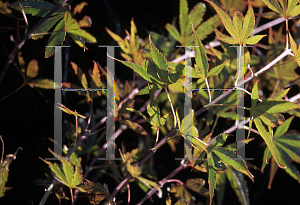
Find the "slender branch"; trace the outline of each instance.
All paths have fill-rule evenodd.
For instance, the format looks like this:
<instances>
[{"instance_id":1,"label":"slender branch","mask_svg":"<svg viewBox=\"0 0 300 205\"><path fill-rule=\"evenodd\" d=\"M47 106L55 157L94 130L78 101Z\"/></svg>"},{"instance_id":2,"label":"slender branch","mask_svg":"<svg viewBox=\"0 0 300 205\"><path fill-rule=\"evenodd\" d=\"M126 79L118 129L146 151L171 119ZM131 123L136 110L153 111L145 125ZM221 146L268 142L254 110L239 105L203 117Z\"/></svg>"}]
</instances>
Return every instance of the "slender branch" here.
<instances>
[{"instance_id":1,"label":"slender branch","mask_svg":"<svg viewBox=\"0 0 300 205\"><path fill-rule=\"evenodd\" d=\"M170 137L175 133L175 129L172 129L156 146L148 152L146 156L138 163L138 167L139 167L143 164L156 152L156 148L162 146L167 140ZM104 203L104 204L108 204L116 195L119 192L123 185L124 185L132 178L130 174L129 173L115 189L107 199Z\"/></svg>"},{"instance_id":2,"label":"slender branch","mask_svg":"<svg viewBox=\"0 0 300 205\"><path fill-rule=\"evenodd\" d=\"M186 164L182 164L178 167L162 180L159 182L160 186L161 189L163 187L165 183L169 182L174 181L174 179L170 181L169 179L176 175L178 173L182 170L188 167ZM154 194L157 190L156 188L152 188L137 204L137 205L141 205L142 204ZM181 183L176 180L176 182L177 182L181 184Z\"/></svg>"},{"instance_id":3,"label":"slender branch","mask_svg":"<svg viewBox=\"0 0 300 205\"><path fill-rule=\"evenodd\" d=\"M286 48L285 48L287 51L288 47L289 40L288 35L288 19L285 19L286 29Z\"/></svg>"},{"instance_id":4,"label":"slender branch","mask_svg":"<svg viewBox=\"0 0 300 205\"><path fill-rule=\"evenodd\" d=\"M0 99L0 101L1 101L12 95L18 91L26 85L24 82L22 85L12 92Z\"/></svg>"},{"instance_id":5,"label":"slender branch","mask_svg":"<svg viewBox=\"0 0 300 205\"><path fill-rule=\"evenodd\" d=\"M10 65L13 61L17 53L22 47L24 44L26 40L28 40L30 35L45 21L54 13L62 7L68 0L65 0L61 3L59 3L50 11L36 24L31 28L27 34L25 34L21 41L18 44L14 49L9 56L9 58L4 67L0 75L0 83L1 83Z\"/></svg>"},{"instance_id":6,"label":"slender branch","mask_svg":"<svg viewBox=\"0 0 300 205\"><path fill-rule=\"evenodd\" d=\"M209 97L209 102L211 102L211 98L212 100L211 95L211 94L208 82L207 78L205 78L205 83L208 91Z\"/></svg>"},{"instance_id":7,"label":"slender branch","mask_svg":"<svg viewBox=\"0 0 300 205\"><path fill-rule=\"evenodd\" d=\"M177 173L186 168L190 166L184 165L186 164L181 164L180 166L173 171L167 176L162 180L159 183L161 188L168 182L170 182L170 180L168 180L177 174ZM137 204L139 205L143 203L148 199L155 193L157 189L156 188L152 188ZM209 145L219 136L225 133L230 133L236 130L238 126L235 125L233 126L222 133L221 133L215 137L208 143ZM246 124L248 123L250 118L247 119L247 120L239 124L241 125ZM181 183L177 181L177 180L175 181L179 183ZM174 181L174 180L175 179L171 180Z\"/></svg>"},{"instance_id":8,"label":"slender branch","mask_svg":"<svg viewBox=\"0 0 300 205\"><path fill-rule=\"evenodd\" d=\"M162 146L167 140L170 137L175 133L175 129L172 129L153 149L149 151L147 155L137 164L140 166L146 162L156 151L155 147L156 148ZM280 60L276 61L276 59L280 57L282 58L291 53L289 49L282 54L275 59L273 64L273 60L268 66L270 67L266 68L267 66L244 81L240 84L248 82L258 75L260 73L269 69L273 65ZM121 188L127 183L130 178L131 180L131 176L129 173L124 179L115 189L109 197L104 203L107 203L114 198ZM283 22L282 19L277 19L254 30L253 34L254 34L269 27ZM9 60L6 64L1 74L0 78L0 82L2 81L3 77L9 66L13 60L17 52L18 51L13 51L9 58ZM38 26L36 26L34 30L32 28L29 32L22 40L18 45L17 50L19 50L23 45L29 34L33 32L42 22L43 24L43 19L49 16L57 10L55 10L50 14L41 19ZM75 147L72 147L66 157L68 157L75 151L77 147L88 135L84 134L77 142ZM40 204L44 204L51 191L56 180L50 185L43 198ZM217 102L229 94L231 93L228 91L217 98L209 104L213 104ZM122 101L124 103L128 99L134 96L139 90L134 89L127 98ZM195 117L206 110L202 108L195 113ZM210 44L212 48L221 44L218 42L214 42ZM87 131L89 132L95 129L99 126L100 122L99 121L92 129ZM176 62L180 61L178 57L177 59L176 59L171 62ZM185 54L179 58L185 59ZM86 177L89 171L85 172ZM97 160L97 157L94 157L95 161ZM119 106L120 107L122 103L120 103ZM102 148L99 153L101 152ZM233 127L236 128L236 126Z\"/></svg>"},{"instance_id":9,"label":"slender branch","mask_svg":"<svg viewBox=\"0 0 300 205\"><path fill-rule=\"evenodd\" d=\"M251 76L238 84L237 87L241 86L241 85L246 83L250 81L256 77L260 74L266 71L272 67L275 64L282 59L288 55L291 55L291 49L287 49L289 50L286 50L281 54L277 57L271 62L263 68L261 69L252 76ZM204 107L203 107L196 112L195 113L194 115L195 117L199 115L207 110L206 107L217 103L219 101L229 95L235 88L234 88L231 90L227 91L215 99Z\"/></svg>"},{"instance_id":10,"label":"slender branch","mask_svg":"<svg viewBox=\"0 0 300 205\"><path fill-rule=\"evenodd\" d=\"M171 108L173 115L174 119L174 123L173 127L176 127L177 125L177 120L175 112L172 104L171 99L167 90L167 88L165 88L166 93L169 101L170 103Z\"/></svg>"},{"instance_id":11,"label":"slender branch","mask_svg":"<svg viewBox=\"0 0 300 205\"><path fill-rule=\"evenodd\" d=\"M268 29L268 28L281 23L285 21L285 18L280 18L276 19L257 28L253 30L254 31L250 34L252 35L256 34L266 29ZM220 45L220 42L218 41L214 41L216 42L210 42L209 44L205 45L205 48L209 49L211 46L211 48L216 47ZM185 58L186 60L187 54L185 54L177 58L172 61L173 62L177 63L184 60ZM194 55L194 51L190 51L192 52L190 53Z\"/></svg>"},{"instance_id":12,"label":"slender branch","mask_svg":"<svg viewBox=\"0 0 300 205\"><path fill-rule=\"evenodd\" d=\"M267 71L269 69L276 63L286 56L291 54L291 49L287 49L289 50L286 50L266 66L252 76L241 82L237 85L237 87L250 81L256 77L263 72ZM170 137L175 133L175 129L172 129L153 149L149 151L147 155L142 159L138 165L139 166L140 166L146 161L156 152L157 148L163 145L167 140ZM218 97L208 104L206 106L212 105L215 104L222 99L231 93L235 88L231 90L227 91ZM117 187L105 202L105 204L109 203L109 201L113 199L119 191L120 189L119 184ZM206 107L203 107L197 111L194 115L195 117L207 110ZM130 173L123 179L122 184L126 184L131 177ZM229 131L231 132L235 130L237 126L233 126ZM249 122L249 120L247 120L240 124L245 124ZM211 140L208 144L211 144L216 138L215 136L215 138Z\"/></svg>"}]
</instances>

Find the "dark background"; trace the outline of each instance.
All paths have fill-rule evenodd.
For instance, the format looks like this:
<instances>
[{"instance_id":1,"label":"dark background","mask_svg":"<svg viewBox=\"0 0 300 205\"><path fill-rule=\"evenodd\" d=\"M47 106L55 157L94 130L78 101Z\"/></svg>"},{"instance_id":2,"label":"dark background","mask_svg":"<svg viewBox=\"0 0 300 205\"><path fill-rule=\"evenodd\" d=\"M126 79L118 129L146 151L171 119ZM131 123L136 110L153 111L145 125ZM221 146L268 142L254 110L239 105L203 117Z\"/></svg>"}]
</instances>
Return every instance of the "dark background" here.
<instances>
[{"instance_id":1,"label":"dark background","mask_svg":"<svg viewBox=\"0 0 300 205\"><path fill-rule=\"evenodd\" d=\"M0 131L5 143L5 155L13 153L18 147L22 147L17 156L10 166L9 177L6 185L12 189L5 192L6 197L0 198L0 204L38 204L44 193L45 187L38 182L45 177L44 173L51 174L48 166L38 158L52 157L48 151L48 147L53 148L53 144L46 138L53 138L53 130L54 90L37 89L41 92L26 86L0 103ZM122 37L126 36L124 30L130 30L130 20L134 18L138 31L138 35L143 39L147 37L150 30L167 37L167 32L165 28L165 23L171 23L174 17L178 17L179 2L170 0L146 0L142 1L136 0L127 1L121 0L101 0L90 2L76 18L80 19L85 15L89 15L93 22L92 27L85 29L97 38L98 44L87 44L89 50L85 52L71 41L67 39L66 44L71 44L71 49L63 51L70 56L66 65L71 61L76 63L83 69L92 68L92 60L99 61L103 67L106 63L106 49L99 49L97 45L117 45L104 30L105 26ZM279 170L275 177L271 190L267 189L269 174L269 165L263 174L258 170L250 170L255 177L254 184L247 179L251 204L299 204L299 184L283 170ZM39 77L53 79L54 58L44 59L44 49L48 39L45 37L39 41L28 40L21 50L26 63L35 57L39 62ZM179 165L179 161L175 161L169 146L165 146L158 150L154 157L158 180L162 179ZM22 79L14 66L12 64L0 85L0 98L10 93L22 84ZM14 44L8 39L12 33L15 37L15 32L0 32L1 58L0 69L2 69L7 59L7 55L12 51ZM256 141L246 147L247 156L256 159L252 163L260 167L264 147L259 147L262 142L260 137L256 136ZM122 81L131 78L132 74L129 68L123 67L116 63L116 77ZM227 182L227 186L223 204L239 204L236 195ZM131 189L132 205L144 196L144 192L134 185ZM188 170L184 170L174 177L184 181L191 176L200 177ZM13 26L15 21L0 14L2 24ZM80 109L77 104L67 97L65 103L71 109ZM112 179L103 179L100 183L108 183L111 193L117 184L111 183ZM51 195L45 204L58 204L57 200ZM34 25L40 18L28 16L29 24ZM126 200L127 192L116 196L118 200ZM209 6L205 18L215 13ZM200 1L189 0L189 9ZM164 200L159 200L153 195L154 201L164 204ZM70 6L74 6L81 1L73 1ZM64 68L71 75L70 66ZM79 200L77 204L83 204L87 200ZM148 201L144 204L155 204ZM293 129L298 125L292 124ZM165 187L171 186L168 183Z\"/></svg>"}]
</instances>

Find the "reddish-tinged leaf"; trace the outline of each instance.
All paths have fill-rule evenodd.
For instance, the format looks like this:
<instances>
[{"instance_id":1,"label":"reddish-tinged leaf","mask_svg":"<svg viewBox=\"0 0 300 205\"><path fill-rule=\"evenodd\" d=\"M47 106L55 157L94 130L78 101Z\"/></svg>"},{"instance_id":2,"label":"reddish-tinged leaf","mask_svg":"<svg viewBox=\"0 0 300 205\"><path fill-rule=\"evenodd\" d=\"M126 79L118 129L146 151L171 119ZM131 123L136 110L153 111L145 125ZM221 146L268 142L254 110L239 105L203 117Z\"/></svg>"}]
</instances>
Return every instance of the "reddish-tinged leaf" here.
<instances>
[{"instance_id":1,"label":"reddish-tinged leaf","mask_svg":"<svg viewBox=\"0 0 300 205\"><path fill-rule=\"evenodd\" d=\"M86 179L84 183L78 187L81 192L85 192L89 194L92 194L92 199L91 197L90 203L95 204L99 204L99 203L110 195L109 192L108 188L106 184L96 183L90 181Z\"/></svg>"},{"instance_id":2,"label":"reddish-tinged leaf","mask_svg":"<svg viewBox=\"0 0 300 205\"><path fill-rule=\"evenodd\" d=\"M82 20L79 21L79 26L82 27L91 27L92 23L92 21L90 17L88 16L84 16Z\"/></svg>"},{"instance_id":3,"label":"reddish-tinged leaf","mask_svg":"<svg viewBox=\"0 0 300 205\"><path fill-rule=\"evenodd\" d=\"M101 78L100 80L101 76L96 62L94 60L94 65L91 78L92 78L91 83L91 88L100 88L101 84Z\"/></svg>"},{"instance_id":4,"label":"reddish-tinged leaf","mask_svg":"<svg viewBox=\"0 0 300 205\"><path fill-rule=\"evenodd\" d=\"M76 13L81 13L82 9L89 4L86 2L82 2L78 4L77 4L75 8L74 9L73 14L74 12L74 16Z\"/></svg>"}]
</instances>

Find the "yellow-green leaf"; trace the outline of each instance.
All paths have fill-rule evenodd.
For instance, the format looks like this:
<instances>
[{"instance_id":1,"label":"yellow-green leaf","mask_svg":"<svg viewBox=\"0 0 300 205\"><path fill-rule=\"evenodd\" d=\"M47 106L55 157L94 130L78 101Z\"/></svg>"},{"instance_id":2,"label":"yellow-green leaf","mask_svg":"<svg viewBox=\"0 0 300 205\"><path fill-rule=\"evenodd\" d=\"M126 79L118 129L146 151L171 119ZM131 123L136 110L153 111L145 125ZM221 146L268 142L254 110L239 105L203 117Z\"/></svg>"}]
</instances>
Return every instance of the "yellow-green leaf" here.
<instances>
[{"instance_id":1,"label":"yellow-green leaf","mask_svg":"<svg viewBox=\"0 0 300 205\"><path fill-rule=\"evenodd\" d=\"M289 36L291 48L294 54L294 59L298 64L300 67L300 44L297 50L297 46L290 33L289 32Z\"/></svg>"},{"instance_id":2,"label":"yellow-green leaf","mask_svg":"<svg viewBox=\"0 0 300 205\"><path fill-rule=\"evenodd\" d=\"M33 78L37 76L38 74L39 67L38 65L38 61L34 59L32 60L28 63L26 74L28 77Z\"/></svg>"},{"instance_id":3,"label":"yellow-green leaf","mask_svg":"<svg viewBox=\"0 0 300 205\"><path fill-rule=\"evenodd\" d=\"M34 87L38 87L44 89L55 89L54 84L55 86L55 82L53 80L47 79L37 79L33 80L29 82L28 83L29 86Z\"/></svg>"},{"instance_id":4,"label":"yellow-green leaf","mask_svg":"<svg viewBox=\"0 0 300 205\"><path fill-rule=\"evenodd\" d=\"M206 1L215 9L219 16L223 24L228 32L233 38L238 39L236 28L234 26L229 16L220 8L215 4L212 2L208 0L204 0Z\"/></svg>"}]
</instances>

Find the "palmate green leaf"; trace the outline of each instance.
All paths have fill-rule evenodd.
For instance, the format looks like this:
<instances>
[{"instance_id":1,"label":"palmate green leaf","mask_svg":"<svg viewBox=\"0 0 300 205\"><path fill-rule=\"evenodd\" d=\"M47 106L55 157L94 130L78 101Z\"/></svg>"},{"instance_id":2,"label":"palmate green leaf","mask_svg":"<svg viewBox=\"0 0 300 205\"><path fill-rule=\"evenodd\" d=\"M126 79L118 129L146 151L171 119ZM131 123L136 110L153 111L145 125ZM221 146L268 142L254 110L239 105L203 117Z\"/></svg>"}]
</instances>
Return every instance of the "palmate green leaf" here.
<instances>
[{"instance_id":1,"label":"palmate green leaf","mask_svg":"<svg viewBox=\"0 0 300 205\"><path fill-rule=\"evenodd\" d=\"M194 78L197 77L204 79L208 79L207 78L212 76L217 75L221 72L227 62L228 61L224 61L222 64L215 67L208 71L209 67L206 53L203 45L198 36L198 35L195 30L193 25L192 24L192 29L194 33L195 45L195 49L194 47L195 53L195 59L196 63L195 66L195 70L196 71L192 70L192 75Z\"/></svg>"},{"instance_id":2,"label":"palmate green leaf","mask_svg":"<svg viewBox=\"0 0 300 205\"><path fill-rule=\"evenodd\" d=\"M163 55L155 46L152 41L150 35L149 37L150 53L154 62L156 66L156 70L159 80L163 83L167 84L168 82L168 73L169 75L167 61Z\"/></svg>"},{"instance_id":3,"label":"palmate green leaf","mask_svg":"<svg viewBox=\"0 0 300 205\"><path fill-rule=\"evenodd\" d=\"M251 4L248 6L248 10L246 16L244 17L241 12L235 11L233 16L233 20L231 20L229 16L220 8L215 4L208 0L204 0L211 4L211 6L215 9L219 16L226 29L231 36L218 37L218 39L230 44L237 44L241 45L248 44L252 45L256 43L264 37L266 35L260 35L249 37L249 35L253 32L254 28L255 21L254 14Z\"/></svg>"},{"instance_id":4,"label":"palmate green leaf","mask_svg":"<svg viewBox=\"0 0 300 205\"><path fill-rule=\"evenodd\" d=\"M209 34L213 33L214 29L220 25L221 23L218 15L214 15L206 21L199 25L197 29L196 27L196 30L198 37L202 40L206 38ZM191 36L191 40L192 42L192 38Z\"/></svg>"},{"instance_id":5,"label":"palmate green leaf","mask_svg":"<svg viewBox=\"0 0 300 205\"><path fill-rule=\"evenodd\" d=\"M279 126L278 127L276 130L275 135L274 133L274 138L284 135L288 130L292 120L293 120L294 116L291 117L284 122Z\"/></svg>"},{"instance_id":6,"label":"palmate green leaf","mask_svg":"<svg viewBox=\"0 0 300 205\"><path fill-rule=\"evenodd\" d=\"M50 37L47 43L48 45L49 46L61 46L63 43L65 39L66 33L64 30L64 27L65 25L63 20L61 20L56 26L53 31L53 32ZM45 50L45 58L49 58L50 57L54 54L55 50L55 48L54 47L46 47Z\"/></svg>"},{"instance_id":7,"label":"palmate green leaf","mask_svg":"<svg viewBox=\"0 0 300 205\"><path fill-rule=\"evenodd\" d=\"M287 120L281 125L278 128L275 133L273 141L274 147L277 154L281 156L279 160L280 160L281 165L282 164L286 167L285 170L288 174L300 183L300 177L299 172L295 166L290 163L292 161L296 161L294 162L300 163L300 152L299 148L300 144L300 136L297 134L285 134L293 118L294 117L292 117ZM267 159L267 162L271 157L271 162L270 175L268 187L271 188L271 185L274 178L277 172L278 168L273 156L272 159L270 153L267 157L267 153L269 153L269 150L267 146L264 153L264 154L262 170L263 171L266 165L265 159Z\"/></svg>"},{"instance_id":8,"label":"palmate green leaf","mask_svg":"<svg viewBox=\"0 0 300 205\"><path fill-rule=\"evenodd\" d=\"M224 163L229 165L248 176L253 182L253 176L248 169L244 160L238 155L233 151L227 148L215 147L217 148L213 149L213 153L217 155Z\"/></svg>"},{"instance_id":9,"label":"palmate green leaf","mask_svg":"<svg viewBox=\"0 0 300 205\"><path fill-rule=\"evenodd\" d=\"M254 35L256 36L252 36L245 40L244 43L246 44L253 45L259 42L262 38L266 36L267 35Z\"/></svg>"},{"instance_id":10,"label":"palmate green leaf","mask_svg":"<svg viewBox=\"0 0 300 205\"><path fill-rule=\"evenodd\" d=\"M185 79L182 77L180 77L177 82L172 84L168 85L168 88L171 92L176 93L184 93L184 85Z\"/></svg>"},{"instance_id":11,"label":"palmate green leaf","mask_svg":"<svg viewBox=\"0 0 300 205\"><path fill-rule=\"evenodd\" d=\"M55 157L61 161L62 165L62 169L60 168L58 164L55 163L53 164L41 158L40 159L46 163L47 164L48 164L56 179L70 188L77 188L77 184L78 186L81 182L83 178L82 177L81 170L81 166L77 166L80 165L82 164L78 163L75 163L78 165L74 167L73 168L74 164L73 164L65 158L58 155L49 149L49 150Z\"/></svg>"},{"instance_id":12,"label":"palmate green leaf","mask_svg":"<svg viewBox=\"0 0 300 205\"><path fill-rule=\"evenodd\" d=\"M281 112L282 113L286 112L290 110L299 109L300 107L298 104L283 100L270 98L268 99L263 101L257 104L255 107L251 108L251 110L254 114L262 112L265 113L277 113Z\"/></svg>"},{"instance_id":13,"label":"palmate green leaf","mask_svg":"<svg viewBox=\"0 0 300 205\"><path fill-rule=\"evenodd\" d=\"M221 174L226 172L227 171L227 167L226 166L214 152L212 152L212 155L214 162L213 166L216 172L216 173Z\"/></svg>"},{"instance_id":14,"label":"palmate green leaf","mask_svg":"<svg viewBox=\"0 0 300 205\"><path fill-rule=\"evenodd\" d=\"M262 14L263 17L270 18L275 17L278 15L281 17L288 19L288 18L293 17L294 17L300 14L300 5L298 5L299 1L297 0L262 0L267 6L270 9L275 12L270 12L266 14Z\"/></svg>"},{"instance_id":15,"label":"palmate green leaf","mask_svg":"<svg viewBox=\"0 0 300 205\"><path fill-rule=\"evenodd\" d=\"M220 73L226 64L228 60L226 60L221 64L220 65L213 67L215 68L211 68L207 75L207 77L209 77L217 75Z\"/></svg>"},{"instance_id":16,"label":"palmate green leaf","mask_svg":"<svg viewBox=\"0 0 300 205\"><path fill-rule=\"evenodd\" d=\"M298 64L300 67L300 44L298 48L297 47L297 46L290 33L289 32L289 36L291 48L294 54L294 59Z\"/></svg>"},{"instance_id":17,"label":"palmate green leaf","mask_svg":"<svg viewBox=\"0 0 300 205\"><path fill-rule=\"evenodd\" d=\"M208 62L204 47L202 43L198 37L198 36L192 24L192 28L194 32L195 44L195 59L197 66L199 75L203 78L207 78L208 68L209 68L208 63Z\"/></svg>"},{"instance_id":18,"label":"palmate green leaf","mask_svg":"<svg viewBox=\"0 0 300 205\"><path fill-rule=\"evenodd\" d=\"M237 39L237 37L236 33L237 33L236 29L233 24L229 16L220 8L215 4L207 0L204 1L206 1L215 9L219 16L223 24L228 32L233 38Z\"/></svg>"},{"instance_id":19,"label":"palmate green leaf","mask_svg":"<svg viewBox=\"0 0 300 205\"><path fill-rule=\"evenodd\" d=\"M223 201L225 193L226 181L226 177L225 173L221 174L217 174L216 177L216 182L217 186L216 187L216 191L217 205L222 205L223 203Z\"/></svg>"},{"instance_id":20,"label":"palmate green leaf","mask_svg":"<svg viewBox=\"0 0 300 205\"><path fill-rule=\"evenodd\" d=\"M188 7L188 3L187 0L180 0L179 3L179 21L180 31L184 32L185 31L187 26L190 26L186 24L189 22L188 21L188 9L189 11Z\"/></svg>"},{"instance_id":21,"label":"palmate green leaf","mask_svg":"<svg viewBox=\"0 0 300 205\"><path fill-rule=\"evenodd\" d=\"M205 4L201 3L196 4L192 10L188 14L189 7L188 9L188 4L187 0L180 0L179 11L179 20L180 34L179 32L175 26L168 23L165 26L170 35L182 45L187 46L185 45L190 45L193 41L192 31L191 24L194 24L195 29L201 40L207 37L207 35L211 34L213 31L215 27L219 26L219 19L217 15L214 16L210 18L206 21L202 23L206 8Z\"/></svg>"},{"instance_id":22,"label":"palmate green leaf","mask_svg":"<svg viewBox=\"0 0 300 205\"><path fill-rule=\"evenodd\" d=\"M270 98L257 104L258 100L258 87L257 85L258 81L257 81L254 86L252 91L251 102L252 100L251 113L251 119L249 123L249 126L251 129L252 125L252 118L254 118L255 123L263 132L264 133L260 133L264 139L269 147L270 145L271 147L271 141L269 142L266 141L270 136L272 139L272 133L270 133L266 132L264 127L259 125L263 121L269 128L271 130L270 128L275 127L279 124L282 124L284 121L284 117L279 113L288 113L292 111L294 111L300 108L300 105L280 99L288 92L288 90L279 94L273 98ZM275 152L272 148L271 153L275 155ZM250 133L249 131L248 135L248 137ZM274 161L278 162L277 160Z\"/></svg>"},{"instance_id":23,"label":"palmate green leaf","mask_svg":"<svg viewBox=\"0 0 300 205\"><path fill-rule=\"evenodd\" d=\"M273 96L272 99L281 99L285 97L290 90L292 88L288 88L286 89L281 91Z\"/></svg>"},{"instance_id":24,"label":"palmate green leaf","mask_svg":"<svg viewBox=\"0 0 300 205\"><path fill-rule=\"evenodd\" d=\"M201 152L204 151L207 153L208 153L207 149L206 148L207 144L200 139L199 140L198 132L197 128L193 125L194 113L193 111L186 116L185 116L181 123L182 124L177 126L179 126L180 134L187 140L191 143L193 147ZM179 120L178 113L177 115L177 119ZM178 121L178 124L180 124L180 121Z\"/></svg>"},{"instance_id":25,"label":"palmate green leaf","mask_svg":"<svg viewBox=\"0 0 300 205\"><path fill-rule=\"evenodd\" d=\"M216 186L216 172L214 168L214 162L213 158L211 154L208 154L207 160L208 162L207 168L208 172L208 180L209 186L210 200L210 204L212 204L212 199L214 195L214 190Z\"/></svg>"},{"instance_id":26,"label":"palmate green leaf","mask_svg":"<svg viewBox=\"0 0 300 205\"><path fill-rule=\"evenodd\" d=\"M129 62L133 62L138 65L142 65L142 64L146 57L146 54L143 49L140 49L140 40L139 36L135 35L137 34L137 29L135 25L133 18L131 21L130 35L127 31L125 31L127 36L123 39L119 36L111 31L107 28L106 29L107 33L119 44L123 52L121 55L124 59Z\"/></svg>"},{"instance_id":27,"label":"palmate green leaf","mask_svg":"<svg viewBox=\"0 0 300 205\"><path fill-rule=\"evenodd\" d=\"M57 22L63 18L63 13L56 15L49 18L42 23L33 33L32 39L36 40L43 37L45 35L44 33L48 32ZM36 35L39 34L41 35Z\"/></svg>"},{"instance_id":28,"label":"palmate green leaf","mask_svg":"<svg viewBox=\"0 0 300 205\"><path fill-rule=\"evenodd\" d=\"M160 112L157 101L156 101L154 97L154 93L153 90L151 90L149 91L150 99L151 103L147 105L147 111L150 117L151 122L149 123L153 126L152 128L156 130L158 130L160 126Z\"/></svg>"},{"instance_id":29,"label":"palmate green leaf","mask_svg":"<svg viewBox=\"0 0 300 205\"><path fill-rule=\"evenodd\" d=\"M97 42L96 38L87 32L81 29L80 30L80 25L75 20L72 16L70 12L65 12L64 16L65 28L64 28L66 32L83 38L90 42L91 43L95 43Z\"/></svg>"},{"instance_id":30,"label":"palmate green leaf","mask_svg":"<svg viewBox=\"0 0 300 205\"><path fill-rule=\"evenodd\" d=\"M261 136L266 143L274 159L280 168L285 168L285 166L279 163L278 157L275 151L272 140L272 136L270 136L270 134L266 129L259 118L254 118L254 122Z\"/></svg>"},{"instance_id":31,"label":"palmate green leaf","mask_svg":"<svg viewBox=\"0 0 300 205\"><path fill-rule=\"evenodd\" d=\"M299 182L300 182L300 176L298 171L296 167L290 164L291 159L292 160L298 163L300 163L300 152L299 148L300 144L300 136L296 134L285 134L290 126L291 122L294 117L290 117L290 118L283 123L283 124L278 127L274 135L273 143L277 154L281 156L280 160L281 161L279 162L286 166L285 171L291 176ZM270 177L268 187L271 188L271 185L276 173L278 169L278 167L275 161L273 156L272 159L270 153L267 157L267 153L269 153L269 150L267 146L264 153L264 154L262 170L263 171L266 165L265 159L268 161L271 157L271 162Z\"/></svg>"},{"instance_id":32,"label":"palmate green leaf","mask_svg":"<svg viewBox=\"0 0 300 205\"><path fill-rule=\"evenodd\" d=\"M226 175L233 189L238 197L239 200L242 205L249 205L250 203L246 181L245 181L243 176L242 173L234 169L235 168L228 167L227 170Z\"/></svg>"},{"instance_id":33,"label":"palmate green leaf","mask_svg":"<svg viewBox=\"0 0 300 205\"><path fill-rule=\"evenodd\" d=\"M172 25L168 23L165 27L166 29L175 40L179 42L181 41L181 37L179 31Z\"/></svg>"},{"instance_id":34,"label":"palmate green leaf","mask_svg":"<svg viewBox=\"0 0 300 205\"><path fill-rule=\"evenodd\" d=\"M222 146L226 141L229 135L230 134L225 133L227 134L223 134L217 137L211 144L208 148L208 151L211 152L214 148Z\"/></svg>"},{"instance_id":35,"label":"palmate green leaf","mask_svg":"<svg viewBox=\"0 0 300 205\"><path fill-rule=\"evenodd\" d=\"M145 59L142 65L143 66L140 66L134 63L123 61L117 60L120 62L132 69L147 81L149 82L153 82L152 81L150 77L150 74L148 74L147 70L149 62L146 60Z\"/></svg>"},{"instance_id":36,"label":"palmate green leaf","mask_svg":"<svg viewBox=\"0 0 300 205\"><path fill-rule=\"evenodd\" d=\"M20 1L20 5L21 4L23 9L26 14L30 14L33 16L43 17L50 11L55 7L55 5L49 2L45 1ZM17 3L13 3L8 6L16 10L21 11L21 9L18 2ZM54 15L58 13L62 12L66 9L62 8L61 9L53 14Z\"/></svg>"},{"instance_id":37,"label":"palmate green leaf","mask_svg":"<svg viewBox=\"0 0 300 205\"><path fill-rule=\"evenodd\" d=\"M193 32L191 29L190 25L193 24L195 28L198 28L200 24L201 25L203 25L205 22L202 24L200 23L203 21L203 17L205 13L206 9L206 7L204 3L199 3L194 6L194 7L190 12L187 17L188 21L186 25L188 26L185 29L184 35L186 36L190 36Z\"/></svg>"}]
</instances>

